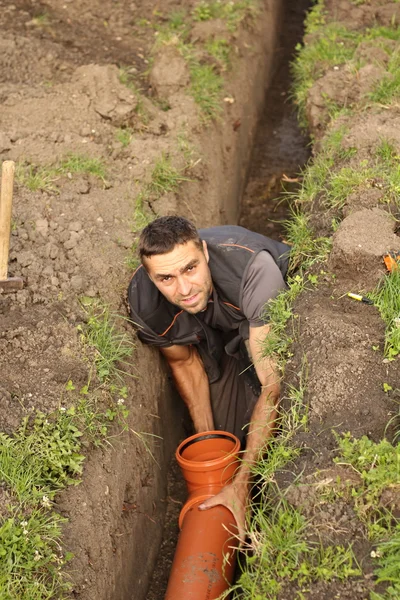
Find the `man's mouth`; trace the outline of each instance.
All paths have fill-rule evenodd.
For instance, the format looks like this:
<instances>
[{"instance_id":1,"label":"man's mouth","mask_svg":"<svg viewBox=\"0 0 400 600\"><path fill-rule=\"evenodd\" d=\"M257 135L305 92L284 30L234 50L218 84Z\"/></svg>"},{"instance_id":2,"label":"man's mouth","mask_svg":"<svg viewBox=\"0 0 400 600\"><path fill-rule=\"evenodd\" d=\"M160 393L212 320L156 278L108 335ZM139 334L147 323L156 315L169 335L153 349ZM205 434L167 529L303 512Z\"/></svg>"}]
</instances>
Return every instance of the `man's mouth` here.
<instances>
[{"instance_id":1,"label":"man's mouth","mask_svg":"<svg viewBox=\"0 0 400 600\"><path fill-rule=\"evenodd\" d=\"M182 299L181 302L182 303L186 305L190 305L196 302L198 298L198 293L195 294L187 298Z\"/></svg>"}]
</instances>

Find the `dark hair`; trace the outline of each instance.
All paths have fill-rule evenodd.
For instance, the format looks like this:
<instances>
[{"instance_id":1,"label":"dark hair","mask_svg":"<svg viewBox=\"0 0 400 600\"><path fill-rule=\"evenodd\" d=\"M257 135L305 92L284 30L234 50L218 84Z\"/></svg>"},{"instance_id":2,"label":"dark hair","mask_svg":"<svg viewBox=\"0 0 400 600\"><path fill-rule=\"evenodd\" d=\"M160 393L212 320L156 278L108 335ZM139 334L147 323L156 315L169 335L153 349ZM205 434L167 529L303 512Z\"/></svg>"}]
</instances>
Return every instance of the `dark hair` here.
<instances>
[{"instance_id":1,"label":"dark hair","mask_svg":"<svg viewBox=\"0 0 400 600\"><path fill-rule=\"evenodd\" d=\"M194 241L197 246L202 250L202 243L196 228L190 221L182 217L174 216L165 216L156 219L145 227L141 233L139 240L138 249L140 258L148 257L159 254L165 254L172 251L176 245L184 244L190 241Z\"/></svg>"}]
</instances>

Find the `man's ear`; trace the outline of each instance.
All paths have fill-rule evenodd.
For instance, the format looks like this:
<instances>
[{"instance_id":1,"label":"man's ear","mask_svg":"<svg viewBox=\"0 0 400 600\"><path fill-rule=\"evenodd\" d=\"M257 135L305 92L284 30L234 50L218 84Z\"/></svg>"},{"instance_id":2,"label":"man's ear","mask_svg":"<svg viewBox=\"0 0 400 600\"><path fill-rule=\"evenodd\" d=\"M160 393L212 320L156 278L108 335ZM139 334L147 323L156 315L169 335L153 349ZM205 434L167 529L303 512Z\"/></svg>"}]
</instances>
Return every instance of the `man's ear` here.
<instances>
[{"instance_id":1,"label":"man's ear","mask_svg":"<svg viewBox=\"0 0 400 600\"><path fill-rule=\"evenodd\" d=\"M209 256L207 244L205 240L202 240L203 250L205 256L208 264L209 261Z\"/></svg>"}]
</instances>

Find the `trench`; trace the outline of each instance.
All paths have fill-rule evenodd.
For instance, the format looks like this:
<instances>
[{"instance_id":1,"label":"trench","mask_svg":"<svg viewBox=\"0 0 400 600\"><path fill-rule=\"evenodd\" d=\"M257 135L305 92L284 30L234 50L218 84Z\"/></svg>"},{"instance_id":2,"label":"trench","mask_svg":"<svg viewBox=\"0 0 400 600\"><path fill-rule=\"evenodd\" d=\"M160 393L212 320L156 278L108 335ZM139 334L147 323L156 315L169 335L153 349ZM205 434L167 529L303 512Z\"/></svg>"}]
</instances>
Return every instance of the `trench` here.
<instances>
[{"instance_id":1,"label":"trench","mask_svg":"<svg viewBox=\"0 0 400 600\"><path fill-rule=\"evenodd\" d=\"M293 58L296 44L301 42L303 35L303 25L305 13L310 5L310 0L300 0L294 3L289 0L284 0L279 34L274 54L274 71L264 94L263 106L259 118L248 168L246 182L240 202L238 224L249 229L279 240L284 238L284 223L290 216L290 192L294 192L299 184L299 175L310 156L309 140L306 134L300 130L297 120L296 110L290 98L291 77L290 72L290 64ZM186 487L174 458L170 464L167 480L166 514L162 540L159 553L146 598L148 600L160 600L165 593L179 533L178 524L178 517L186 496Z\"/></svg>"}]
</instances>

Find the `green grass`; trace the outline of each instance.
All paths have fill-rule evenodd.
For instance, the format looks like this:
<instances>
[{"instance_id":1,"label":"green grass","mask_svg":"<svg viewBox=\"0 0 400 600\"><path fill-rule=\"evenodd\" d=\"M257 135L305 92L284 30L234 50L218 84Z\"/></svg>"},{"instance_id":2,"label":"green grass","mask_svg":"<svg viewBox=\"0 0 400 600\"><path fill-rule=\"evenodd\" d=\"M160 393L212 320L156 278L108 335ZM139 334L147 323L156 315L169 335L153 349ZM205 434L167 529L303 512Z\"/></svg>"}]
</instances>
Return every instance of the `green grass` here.
<instances>
[{"instance_id":1,"label":"green grass","mask_svg":"<svg viewBox=\"0 0 400 600\"><path fill-rule=\"evenodd\" d=\"M368 96L371 101L379 104L388 105L399 99L400 95L400 49L396 49L390 57L389 63L387 69L387 74L381 81L377 83L373 91Z\"/></svg>"},{"instance_id":2,"label":"green grass","mask_svg":"<svg viewBox=\"0 0 400 600\"><path fill-rule=\"evenodd\" d=\"M51 167L38 167L30 164L18 163L16 167L15 175L16 181L19 185L23 186L33 192L40 191L44 191L50 193L58 193L58 189L56 185L56 182L58 178L56 170Z\"/></svg>"},{"instance_id":3,"label":"green grass","mask_svg":"<svg viewBox=\"0 0 400 600\"><path fill-rule=\"evenodd\" d=\"M310 224L310 217L296 208L291 210L290 217L285 223L286 239L291 247L289 267L289 272L293 272L302 264L303 268L308 268L317 261L322 261L326 260L332 247L332 243L331 239L323 236L317 237Z\"/></svg>"},{"instance_id":4,"label":"green grass","mask_svg":"<svg viewBox=\"0 0 400 600\"><path fill-rule=\"evenodd\" d=\"M214 19L220 19L226 21L229 31L235 31L241 22L246 17L255 15L257 11L257 3L253 0L203 0L195 6L192 13L195 21L206 21Z\"/></svg>"},{"instance_id":5,"label":"green grass","mask_svg":"<svg viewBox=\"0 0 400 600\"><path fill-rule=\"evenodd\" d=\"M133 133L131 129L129 128L118 128L115 133L116 140L125 148L130 144L132 137Z\"/></svg>"},{"instance_id":6,"label":"green grass","mask_svg":"<svg viewBox=\"0 0 400 600\"><path fill-rule=\"evenodd\" d=\"M251 530L252 542L246 570L239 578L235 590L234 599L269 600L276 600L280 597L285 597L285 584L296 584L302 588L318 581L344 580L348 578L361 575L361 571L356 562L351 546L325 546L307 541L307 534L311 535L312 527L301 514L282 498L277 505L266 499L259 500L259 505L253 517Z\"/></svg>"},{"instance_id":7,"label":"green grass","mask_svg":"<svg viewBox=\"0 0 400 600\"><path fill-rule=\"evenodd\" d=\"M88 390L82 390L81 398L76 407L62 408L48 415L37 410L30 418L25 418L13 436L0 432L0 478L9 497L8 503L3 503L0 524L0 597L6 600L51 600L64 598L70 587L63 570L71 555L63 550L60 541L63 523L67 520L52 510L55 494L69 485L78 485L82 474L84 458L82 453L83 441L92 439L99 443L107 438L110 425L120 418L125 419L127 410L120 404L112 405L103 413L87 398ZM73 386L71 382L68 387L72 392Z\"/></svg>"},{"instance_id":8,"label":"green grass","mask_svg":"<svg viewBox=\"0 0 400 600\"><path fill-rule=\"evenodd\" d=\"M375 592L371 593L371 600L394 600L400 597L400 523L398 522L391 537L387 540L378 545L375 555L377 560L378 566L375 570L375 574L377 583L386 583L388 587L383 595Z\"/></svg>"},{"instance_id":9,"label":"green grass","mask_svg":"<svg viewBox=\"0 0 400 600\"><path fill-rule=\"evenodd\" d=\"M205 48L209 55L213 57L221 64L222 70L226 71L230 69L231 60L230 62L231 46L227 40L221 39L210 39L205 42Z\"/></svg>"},{"instance_id":10,"label":"green grass","mask_svg":"<svg viewBox=\"0 0 400 600\"><path fill-rule=\"evenodd\" d=\"M176 191L180 184L185 181L191 181L186 177L173 166L170 158L167 154L163 153L157 160L151 174L151 179L146 189L152 195L156 198L160 198L163 194Z\"/></svg>"},{"instance_id":11,"label":"green grass","mask_svg":"<svg viewBox=\"0 0 400 600\"><path fill-rule=\"evenodd\" d=\"M98 378L102 382L110 381L110 379L120 379L125 372L122 367L132 354L133 348L133 343L127 334L120 332L117 326L117 321L123 318L116 315L111 314L109 307L100 302L96 301L87 305L85 308L87 315L87 323L83 326L79 326L82 341L94 350L94 362Z\"/></svg>"},{"instance_id":12,"label":"green grass","mask_svg":"<svg viewBox=\"0 0 400 600\"><path fill-rule=\"evenodd\" d=\"M400 459L400 444L392 445L388 440L384 439L377 444L365 436L359 439L352 437L349 433L340 437L336 436L340 455L334 461L341 465L350 466L359 474L360 480L359 485L354 484L351 493L357 515L366 526L369 538L375 540L390 531L390 522L385 519L387 511L379 502L384 489L400 490L400 473L399 469Z\"/></svg>"},{"instance_id":13,"label":"green grass","mask_svg":"<svg viewBox=\"0 0 400 600\"><path fill-rule=\"evenodd\" d=\"M244 18L255 15L257 11L258 0L217 0L201 2L195 6L191 15L182 10L173 12L168 16L167 21L157 28L157 35L154 49L159 50L163 44L173 44L186 60L190 76L190 85L187 90L199 107L202 120L206 123L218 117L222 110L222 105L224 81L220 73L226 71L231 67L231 57L234 46L232 40L210 38L204 42L190 43L190 32L194 21L206 21L212 19L222 19L227 25L228 31L234 32ZM217 61L217 64L209 64L204 58L199 59L198 47L205 54Z\"/></svg>"},{"instance_id":14,"label":"green grass","mask_svg":"<svg viewBox=\"0 0 400 600\"><path fill-rule=\"evenodd\" d=\"M190 88L190 92L196 102L199 106L205 121L215 118L222 112L222 107L221 103L222 99L223 83L221 75L217 73L214 66L199 63L195 61L189 65L191 83Z\"/></svg>"},{"instance_id":15,"label":"green grass","mask_svg":"<svg viewBox=\"0 0 400 600\"><path fill-rule=\"evenodd\" d=\"M385 337L385 355L388 359L392 360L400 354L400 329L398 319L400 315L400 267L383 277L377 287L369 295L379 310L382 318L386 326Z\"/></svg>"},{"instance_id":16,"label":"green grass","mask_svg":"<svg viewBox=\"0 0 400 600\"><path fill-rule=\"evenodd\" d=\"M104 182L106 177L106 170L102 160L84 155L70 153L56 165L42 166L37 166L30 164L23 163L18 163L16 169L16 180L18 184L23 186L34 192L41 191L58 194L59 190L57 182L61 177L69 174L83 174L92 175L100 179Z\"/></svg>"},{"instance_id":17,"label":"green grass","mask_svg":"<svg viewBox=\"0 0 400 600\"><path fill-rule=\"evenodd\" d=\"M59 172L63 174L71 173L80 174L90 174L104 181L106 176L106 172L104 164L102 160L97 158L92 158L85 155L76 154L70 153L66 158L61 161L58 168Z\"/></svg>"},{"instance_id":18,"label":"green grass","mask_svg":"<svg viewBox=\"0 0 400 600\"><path fill-rule=\"evenodd\" d=\"M400 41L400 31L395 22L389 27L375 26L369 28L362 32L347 29L341 24L333 21L328 22L325 11L324 0L318 0L307 16L305 24L308 36L304 45L298 44L296 57L292 64L292 71L294 80L292 96L298 107L300 124L305 128L307 127L306 105L309 92L315 81L331 68L347 64L356 71L360 68L360 61L354 60L354 55L360 43L370 42L371 46L381 47L386 50L390 57L387 74L381 82L377 83L374 90L364 100L364 104L378 103L387 105L398 98L400 89L399 62L399 51L393 52L385 43L385 39ZM337 118L341 113L350 111L348 107L337 106L327 98L326 105L331 119Z\"/></svg>"}]
</instances>

